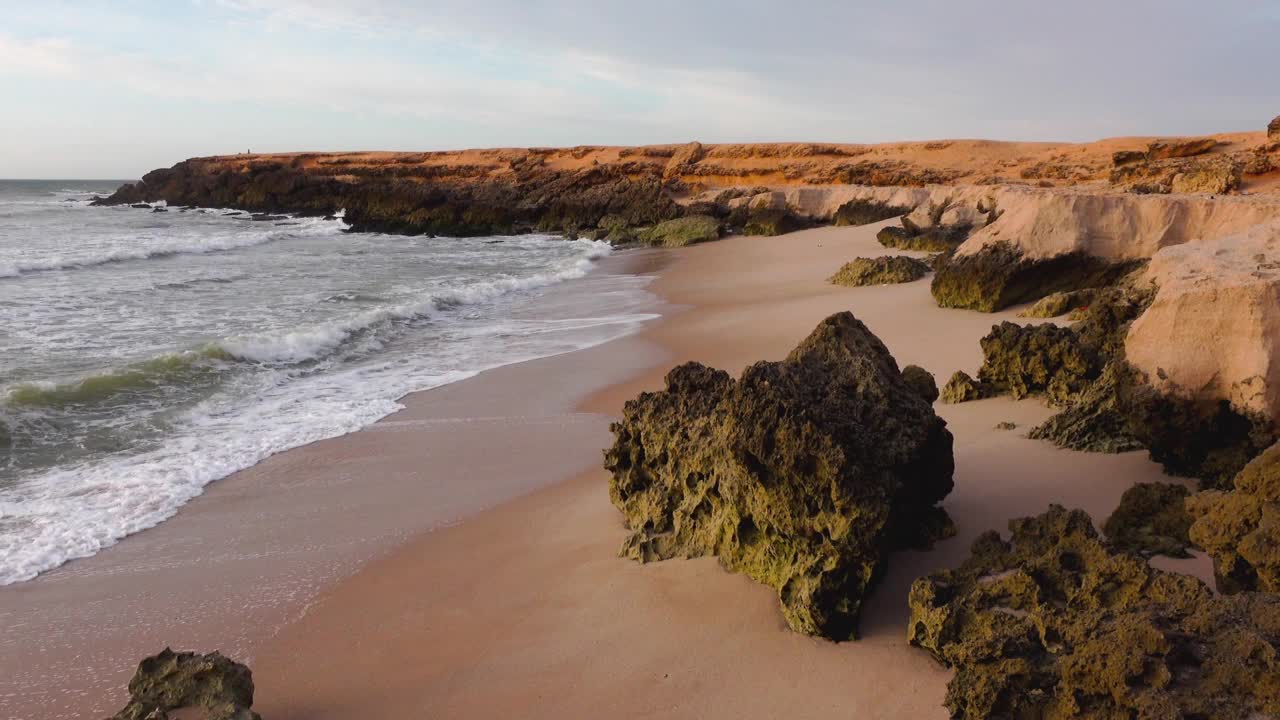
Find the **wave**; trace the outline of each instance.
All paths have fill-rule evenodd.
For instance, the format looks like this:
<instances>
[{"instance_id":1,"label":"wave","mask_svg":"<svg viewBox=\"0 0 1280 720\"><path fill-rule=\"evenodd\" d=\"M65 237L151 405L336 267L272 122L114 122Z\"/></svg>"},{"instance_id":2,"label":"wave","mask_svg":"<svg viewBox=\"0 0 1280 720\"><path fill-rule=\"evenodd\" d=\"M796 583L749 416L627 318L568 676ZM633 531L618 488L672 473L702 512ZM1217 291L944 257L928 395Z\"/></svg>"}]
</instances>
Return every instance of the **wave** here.
<instances>
[{"instance_id":1,"label":"wave","mask_svg":"<svg viewBox=\"0 0 1280 720\"><path fill-rule=\"evenodd\" d=\"M119 247L83 257L53 256L35 260L12 262L0 265L0 278L13 278L33 273L67 270L77 270L122 262L165 258L183 255L198 255L232 251L253 247L296 236L299 230L272 230L262 234L251 234L239 233L230 236L216 237L206 237L193 241L184 241L149 247ZM334 222L314 219L307 219L311 227L322 228Z\"/></svg>"},{"instance_id":2,"label":"wave","mask_svg":"<svg viewBox=\"0 0 1280 720\"><path fill-rule=\"evenodd\" d=\"M59 407L97 403L111 399L123 393L143 393L167 385L192 382L200 376L218 372L217 363L234 360L218 346L209 346L198 350L164 355L100 374L93 375L67 383L39 382L23 383L10 387L5 395L5 404L14 408Z\"/></svg>"}]
</instances>

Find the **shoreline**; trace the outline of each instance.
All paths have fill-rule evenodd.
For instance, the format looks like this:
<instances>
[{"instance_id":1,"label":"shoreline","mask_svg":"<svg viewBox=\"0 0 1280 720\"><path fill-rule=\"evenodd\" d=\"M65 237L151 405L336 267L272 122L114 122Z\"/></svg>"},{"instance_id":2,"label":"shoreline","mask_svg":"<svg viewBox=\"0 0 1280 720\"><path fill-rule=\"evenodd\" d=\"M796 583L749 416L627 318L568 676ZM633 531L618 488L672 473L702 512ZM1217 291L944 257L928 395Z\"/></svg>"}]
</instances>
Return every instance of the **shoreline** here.
<instances>
[{"instance_id":1,"label":"shoreline","mask_svg":"<svg viewBox=\"0 0 1280 720\"><path fill-rule=\"evenodd\" d=\"M1135 481L1172 481L1144 453L1097 455L1066 451L1022 435L1053 412L1039 402L993 399L937 408L956 436L957 487L944 503L960 533L929 552L897 552L863 613L860 641L838 644L800 636L785 628L773 590L722 570L712 557L641 565L616 557L623 534L621 516L607 500L607 474L597 466L444 529L420 535L331 588L304 616L267 643L255 659L256 710L272 720L357 717L568 717L597 716L731 717L756 716L824 717L856 707L864 717L946 717L941 702L950 673L905 642L906 592L915 576L962 561L974 536L990 528L1004 530L1008 519L1042 512L1050 501L1085 509L1101 522ZM924 282L851 289L828 285L824 279L852 256L893 254L874 241L876 226L819 228L780 237L737 237L677 250L650 289L678 309L612 347L659 346L667 360L591 394L576 407L603 419L641 390L658 389L668 367L693 358L736 375L751 361L779 359L830 313L849 308L885 341L900 366L917 363L943 380L957 368L973 373L982 359L977 339L1014 311L989 314L936 308ZM1160 563L1208 578L1209 562L1200 558ZM1020 431L994 429L1001 421L1016 421Z\"/></svg>"},{"instance_id":2,"label":"shoreline","mask_svg":"<svg viewBox=\"0 0 1280 720\"><path fill-rule=\"evenodd\" d=\"M566 449L594 441L600 425L589 413L573 411L576 396L608 384L635 362L658 362L656 349L639 347L599 367L577 365L557 383L529 384L511 403L490 388L495 376L534 374L633 336L634 332L596 345L488 369L464 380L404 395L402 409L352 433L289 449L212 483L164 523L126 537L91 556L72 560L31 580L0 587L0 620L9 629L0 641L0 676L7 678L0 696L0 718L100 718L118 710L137 661L166 647L218 649L251 663L256 648L303 613L320 592L418 534L450 525L580 471L595 458L571 457ZM642 250L603 257L586 277L549 288L550 301L572 301L595 286L585 281L648 275L663 264L662 251ZM537 459L522 472L501 471L502 482L469 482L502 459L488 457L475 439L495 434L513 436L504 449ZM635 312L661 312L661 303L650 294Z\"/></svg>"}]
</instances>

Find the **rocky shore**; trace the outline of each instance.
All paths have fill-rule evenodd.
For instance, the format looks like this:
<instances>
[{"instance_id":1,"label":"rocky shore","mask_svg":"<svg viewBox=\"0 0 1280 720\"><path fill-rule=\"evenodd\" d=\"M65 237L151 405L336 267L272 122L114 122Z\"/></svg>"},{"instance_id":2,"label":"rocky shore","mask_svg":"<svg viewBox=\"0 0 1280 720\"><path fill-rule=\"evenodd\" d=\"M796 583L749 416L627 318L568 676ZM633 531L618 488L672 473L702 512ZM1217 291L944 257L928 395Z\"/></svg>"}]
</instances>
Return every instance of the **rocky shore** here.
<instances>
[{"instance_id":1,"label":"rocky shore","mask_svg":"<svg viewBox=\"0 0 1280 720\"><path fill-rule=\"evenodd\" d=\"M151 203L232 207L259 212L330 213L344 210L353 230L458 235L543 231L675 249L734 235L781 235L807 228L870 225L885 253L806 274L802 299L857 304L857 293L908 292L912 281L930 273L930 307L996 313L1021 305L1025 323L1006 313L970 348L981 364L953 363L940 394L931 371L909 364L856 315L840 311L804 328L808 334L777 362L758 359L737 377L702 362L684 362L624 404L604 460L609 498L624 523L620 555L643 563L706 557L769 588L789 629L838 642L863 638L864 616L895 569L911 573L905 639L952 671L943 703L951 718L1186 717L1280 717L1280 484L1280 364L1273 362L1280 325L1280 117L1267 131L1200 138L1126 138L1078 146L960 141L883 146L757 145L471 151L459 153L241 156L190 160L122 188L103 204ZM1142 450L1168 474L1194 479L1198 487L1128 479L1111 494L1101 535L1089 513L1043 487L1029 513L961 518L951 505L962 461L945 414L1026 397L1048 406L1023 440L1103 457ZM903 550L924 550L959 533L972 541L969 557L926 568L902 560ZM1203 579L1157 566L1152 557L1188 557L1194 549L1212 558L1217 594ZM751 285L756 302L800 303L796 295ZM336 617L353 617L363 601L349 598ZM249 718L252 682L234 710ZM809 229L777 243L826 238ZM726 343L723 321L706 325Z\"/></svg>"}]
</instances>

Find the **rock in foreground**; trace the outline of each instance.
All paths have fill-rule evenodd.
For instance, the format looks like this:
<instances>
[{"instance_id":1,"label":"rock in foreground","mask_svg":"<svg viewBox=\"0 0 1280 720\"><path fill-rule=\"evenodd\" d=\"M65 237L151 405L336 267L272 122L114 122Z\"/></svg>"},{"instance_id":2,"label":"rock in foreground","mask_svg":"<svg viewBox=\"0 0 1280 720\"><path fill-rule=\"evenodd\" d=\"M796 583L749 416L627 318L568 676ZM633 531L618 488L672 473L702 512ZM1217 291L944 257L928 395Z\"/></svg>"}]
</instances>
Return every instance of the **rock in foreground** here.
<instances>
[{"instance_id":1,"label":"rock in foreground","mask_svg":"<svg viewBox=\"0 0 1280 720\"><path fill-rule=\"evenodd\" d=\"M1011 521L1012 539L1007 543L991 530L974 542L972 557L956 570L941 571L916 581L910 592L911 618L907 638L956 670L944 702L954 719L1033 718L1048 720L1072 718L1200 718L1204 720L1236 720L1280 714L1280 597L1258 593L1220 597L1194 577L1154 569L1139 557L1111 553L1099 540L1087 514L1054 506L1042 516Z\"/></svg>"},{"instance_id":2,"label":"rock in foreground","mask_svg":"<svg viewBox=\"0 0 1280 720\"><path fill-rule=\"evenodd\" d=\"M1213 558L1218 589L1227 593L1255 590L1280 594L1280 445L1275 445L1254 459L1235 477L1231 491L1208 491L1198 494L1188 501L1188 509L1196 518L1190 532L1190 538Z\"/></svg>"},{"instance_id":3,"label":"rock in foreground","mask_svg":"<svg viewBox=\"0 0 1280 720\"><path fill-rule=\"evenodd\" d=\"M1184 486L1158 482L1154 483L1137 483L1125 491L1117 508L1104 523L1103 530L1112 548L1146 557L1161 555L1178 558L1190 558L1188 532L1192 520L1185 507L1185 502L1190 493Z\"/></svg>"},{"instance_id":4,"label":"rock in foreground","mask_svg":"<svg viewBox=\"0 0 1280 720\"><path fill-rule=\"evenodd\" d=\"M871 258L856 258L842 266L828 281L834 284L850 287L904 283L918 280L930 271L929 263L906 256L894 255Z\"/></svg>"},{"instance_id":5,"label":"rock in foreground","mask_svg":"<svg viewBox=\"0 0 1280 720\"><path fill-rule=\"evenodd\" d=\"M840 640L855 638L861 605L880 577L891 549L925 546L953 531L948 517L937 505L952 489L952 437L945 424L902 375L888 350L862 323L846 312L827 317L784 361L755 363L736 382L727 373L690 362L668 373L665 391L644 393L626 404L621 421L612 425L616 443L606 452L605 467L611 472L610 495L631 531L620 553L643 562L679 557L718 556L723 566L777 589L786 621L795 631Z\"/></svg>"},{"instance_id":6,"label":"rock in foreground","mask_svg":"<svg viewBox=\"0 0 1280 720\"><path fill-rule=\"evenodd\" d=\"M166 647L162 652L143 660L129 684L130 702L110 720L166 720L170 711L189 709L199 711L205 720L260 720L260 716L251 710L254 696L254 686L249 668L225 657L217 652L201 655L191 652L175 652Z\"/></svg>"}]
</instances>

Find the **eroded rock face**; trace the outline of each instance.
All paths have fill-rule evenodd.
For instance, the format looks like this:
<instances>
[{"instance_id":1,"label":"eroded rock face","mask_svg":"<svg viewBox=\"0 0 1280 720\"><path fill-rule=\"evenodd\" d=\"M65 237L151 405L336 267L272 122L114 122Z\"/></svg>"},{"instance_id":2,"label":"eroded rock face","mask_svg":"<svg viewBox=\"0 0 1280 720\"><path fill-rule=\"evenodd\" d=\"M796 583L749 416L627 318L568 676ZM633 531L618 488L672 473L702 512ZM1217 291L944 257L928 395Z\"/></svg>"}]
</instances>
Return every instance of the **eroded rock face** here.
<instances>
[{"instance_id":1,"label":"eroded rock face","mask_svg":"<svg viewBox=\"0 0 1280 720\"><path fill-rule=\"evenodd\" d=\"M143 660L129 684L130 702L110 720L166 720L170 712L189 708L203 711L205 720L261 720L259 715L251 710L254 696L254 686L249 668L215 652L203 655L191 652L175 652L166 647L162 652Z\"/></svg>"},{"instance_id":2,"label":"eroded rock face","mask_svg":"<svg viewBox=\"0 0 1280 720\"><path fill-rule=\"evenodd\" d=\"M1249 463L1235 478L1231 491L1204 491L1188 500L1187 507L1195 519L1190 531L1190 539L1213 558L1218 589L1225 593L1235 593L1254 590L1280 594L1280 445L1272 447Z\"/></svg>"},{"instance_id":3,"label":"eroded rock face","mask_svg":"<svg viewBox=\"0 0 1280 720\"><path fill-rule=\"evenodd\" d=\"M1192 520L1185 507L1185 502L1190 493L1184 486L1170 483L1138 483L1126 490L1118 507L1105 522L1103 528L1109 545L1118 550L1147 557L1158 555L1180 558L1190 557L1188 533Z\"/></svg>"},{"instance_id":4,"label":"eroded rock face","mask_svg":"<svg viewBox=\"0 0 1280 720\"><path fill-rule=\"evenodd\" d=\"M905 256L897 255L871 258L857 258L843 265L828 281L834 284L851 287L874 285L905 283L920 279L930 271L930 265L926 262Z\"/></svg>"},{"instance_id":5,"label":"eroded rock face","mask_svg":"<svg viewBox=\"0 0 1280 720\"><path fill-rule=\"evenodd\" d=\"M1036 300L1057 292L1099 287L1111 284L1132 270L1132 262L1113 263L1081 252L1075 252L1044 259L1035 259L1026 256L1012 243L1000 242L984 246L976 252L956 255L938 268L931 285L931 291L939 307L972 309L984 312L994 312L1018 303Z\"/></svg>"},{"instance_id":6,"label":"eroded rock face","mask_svg":"<svg viewBox=\"0 0 1280 720\"><path fill-rule=\"evenodd\" d=\"M952 436L930 406L903 377L885 346L847 311L828 318L782 362L757 362L736 381L726 373L691 362L669 372L664 391L645 393L625 405L622 420L611 427L617 439L605 458L612 502L623 512L630 533L620 553L642 562L678 557L717 556L724 567L776 588L787 623L798 632L840 640L855 638L862 601L877 583L890 549L925 546L952 531L949 519L936 504L952 489Z\"/></svg>"},{"instance_id":7,"label":"eroded rock face","mask_svg":"<svg viewBox=\"0 0 1280 720\"><path fill-rule=\"evenodd\" d=\"M1145 154L1148 160L1155 160L1190 157L1203 154L1212 150L1219 142L1213 138L1174 138L1151 141Z\"/></svg>"},{"instance_id":8,"label":"eroded rock face","mask_svg":"<svg viewBox=\"0 0 1280 720\"><path fill-rule=\"evenodd\" d=\"M1006 542L993 530L975 540L971 557L959 568L935 573L915 581L908 599L912 610L907 639L957 671L949 685L945 704L954 719L976 720L988 718L1199 718L1223 720L1280 714L1280 597L1260 593L1218 597L1194 577L1157 570L1138 557L1113 553L1100 541L1087 514L1053 505L1044 515L1009 522L1013 537Z\"/></svg>"},{"instance_id":9,"label":"eroded rock face","mask_svg":"<svg viewBox=\"0 0 1280 720\"><path fill-rule=\"evenodd\" d=\"M912 208L893 205L868 199L855 199L845 203L837 209L832 219L832 223L837 226L857 226L869 224L908 214Z\"/></svg>"}]
</instances>

